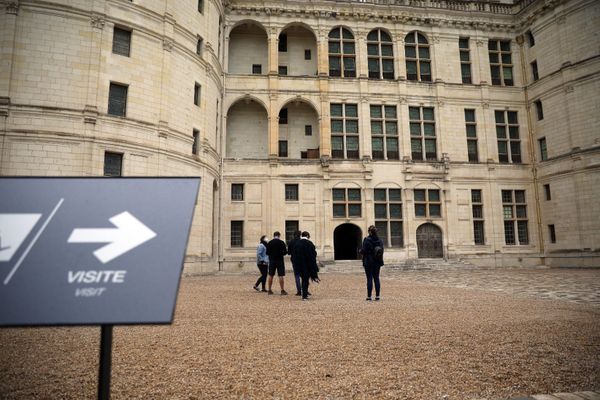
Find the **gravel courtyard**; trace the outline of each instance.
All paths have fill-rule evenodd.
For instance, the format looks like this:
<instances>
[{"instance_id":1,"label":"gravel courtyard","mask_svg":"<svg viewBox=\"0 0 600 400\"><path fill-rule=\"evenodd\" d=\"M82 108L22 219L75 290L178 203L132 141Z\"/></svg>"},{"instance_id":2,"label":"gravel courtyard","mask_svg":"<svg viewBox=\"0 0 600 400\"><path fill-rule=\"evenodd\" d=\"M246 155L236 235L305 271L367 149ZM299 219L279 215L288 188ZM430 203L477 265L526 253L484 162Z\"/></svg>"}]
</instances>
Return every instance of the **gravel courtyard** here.
<instances>
[{"instance_id":1,"label":"gravel courtyard","mask_svg":"<svg viewBox=\"0 0 600 400\"><path fill-rule=\"evenodd\" d=\"M313 298L305 303L294 295L292 276L285 279L290 296L268 295L251 290L255 275L222 275L183 278L173 326L127 326L114 329L112 388L112 398L195 399L505 399L521 395L600 389L600 306L597 301L600 270L537 270L529 271L478 271L469 275L463 271L385 272L381 302L365 302L364 277L359 274L324 273L322 283L311 287ZM0 399L79 399L96 397L98 355L100 327L0 329ZM557 286L567 294L548 298L547 292ZM531 289L542 282L539 296ZM565 278L576 293L569 293ZM525 290L511 288L511 281Z\"/></svg>"}]
</instances>

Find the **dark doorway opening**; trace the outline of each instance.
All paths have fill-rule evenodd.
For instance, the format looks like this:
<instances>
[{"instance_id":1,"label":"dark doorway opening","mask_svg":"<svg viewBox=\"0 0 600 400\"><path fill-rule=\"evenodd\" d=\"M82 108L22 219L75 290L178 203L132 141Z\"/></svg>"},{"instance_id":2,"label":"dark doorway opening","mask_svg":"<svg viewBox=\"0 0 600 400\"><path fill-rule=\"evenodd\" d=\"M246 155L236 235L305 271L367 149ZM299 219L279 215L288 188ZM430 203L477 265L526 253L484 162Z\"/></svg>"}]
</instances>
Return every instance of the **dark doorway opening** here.
<instances>
[{"instance_id":1,"label":"dark doorway opening","mask_svg":"<svg viewBox=\"0 0 600 400\"><path fill-rule=\"evenodd\" d=\"M443 249L442 230L437 226L429 222L418 227L416 233L418 252L418 258L443 258Z\"/></svg>"},{"instance_id":2,"label":"dark doorway opening","mask_svg":"<svg viewBox=\"0 0 600 400\"><path fill-rule=\"evenodd\" d=\"M359 259L358 251L361 247L362 233L361 229L354 224L346 223L338 226L334 231L334 256L335 260L355 260Z\"/></svg>"}]
</instances>

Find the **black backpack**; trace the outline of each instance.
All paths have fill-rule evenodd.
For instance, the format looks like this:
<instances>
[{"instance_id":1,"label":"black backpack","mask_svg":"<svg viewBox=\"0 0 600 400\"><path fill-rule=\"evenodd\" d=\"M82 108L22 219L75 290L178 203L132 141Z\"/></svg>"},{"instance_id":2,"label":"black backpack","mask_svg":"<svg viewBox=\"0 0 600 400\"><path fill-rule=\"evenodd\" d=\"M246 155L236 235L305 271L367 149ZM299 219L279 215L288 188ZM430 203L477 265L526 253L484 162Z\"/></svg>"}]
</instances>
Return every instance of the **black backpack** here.
<instances>
[{"instance_id":1,"label":"black backpack","mask_svg":"<svg viewBox=\"0 0 600 400\"><path fill-rule=\"evenodd\" d=\"M383 255L384 251L383 247L377 246L375 246L374 249L374 257L377 262L382 263L383 263Z\"/></svg>"}]
</instances>

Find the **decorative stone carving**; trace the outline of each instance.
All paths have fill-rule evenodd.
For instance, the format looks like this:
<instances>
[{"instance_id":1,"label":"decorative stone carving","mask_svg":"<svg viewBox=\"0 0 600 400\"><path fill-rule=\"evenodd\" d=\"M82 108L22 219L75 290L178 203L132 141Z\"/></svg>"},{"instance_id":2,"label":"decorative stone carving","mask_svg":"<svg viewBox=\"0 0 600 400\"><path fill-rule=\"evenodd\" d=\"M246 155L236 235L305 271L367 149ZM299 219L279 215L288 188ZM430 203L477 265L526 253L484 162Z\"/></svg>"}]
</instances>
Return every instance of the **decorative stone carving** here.
<instances>
[{"instance_id":1,"label":"decorative stone carving","mask_svg":"<svg viewBox=\"0 0 600 400\"><path fill-rule=\"evenodd\" d=\"M475 42L477 47L481 47L484 46L485 43L484 40L478 39Z\"/></svg>"},{"instance_id":2,"label":"decorative stone carving","mask_svg":"<svg viewBox=\"0 0 600 400\"><path fill-rule=\"evenodd\" d=\"M9 97L0 97L0 117L7 117L9 113L10 99Z\"/></svg>"},{"instance_id":3,"label":"decorative stone carving","mask_svg":"<svg viewBox=\"0 0 600 400\"><path fill-rule=\"evenodd\" d=\"M483 102L482 105L483 108L485 109L489 109L490 104L487 102Z\"/></svg>"},{"instance_id":4,"label":"decorative stone carving","mask_svg":"<svg viewBox=\"0 0 600 400\"><path fill-rule=\"evenodd\" d=\"M19 5L18 1L11 1L13 2L8 2L6 5L6 12L7 14L18 15Z\"/></svg>"},{"instance_id":5,"label":"decorative stone carving","mask_svg":"<svg viewBox=\"0 0 600 400\"><path fill-rule=\"evenodd\" d=\"M163 50L171 52L173 48L173 41L169 38L164 38L163 41Z\"/></svg>"},{"instance_id":6,"label":"decorative stone carving","mask_svg":"<svg viewBox=\"0 0 600 400\"><path fill-rule=\"evenodd\" d=\"M101 16L95 15L91 17L91 21L90 21L93 28L99 29L103 29L103 28L105 24L105 19Z\"/></svg>"}]
</instances>

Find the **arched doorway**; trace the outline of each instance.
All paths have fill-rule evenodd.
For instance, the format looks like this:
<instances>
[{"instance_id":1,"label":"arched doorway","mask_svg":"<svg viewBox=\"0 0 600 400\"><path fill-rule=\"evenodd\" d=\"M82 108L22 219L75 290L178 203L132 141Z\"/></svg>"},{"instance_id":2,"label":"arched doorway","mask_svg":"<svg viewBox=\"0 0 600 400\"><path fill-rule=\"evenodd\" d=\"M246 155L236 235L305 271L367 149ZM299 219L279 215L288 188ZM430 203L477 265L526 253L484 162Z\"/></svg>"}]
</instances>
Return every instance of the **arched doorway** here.
<instances>
[{"instance_id":1,"label":"arched doorway","mask_svg":"<svg viewBox=\"0 0 600 400\"><path fill-rule=\"evenodd\" d=\"M442 232L440 228L433 224L427 223L417 227L416 236L418 251L418 258L443 258L443 245Z\"/></svg>"},{"instance_id":2,"label":"arched doorway","mask_svg":"<svg viewBox=\"0 0 600 400\"><path fill-rule=\"evenodd\" d=\"M361 248L362 232L358 226L348 223L340 225L334 230L334 260L355 260L359 258L358 250Z\"/></svg>"}]
</instances>

